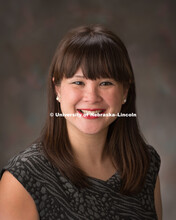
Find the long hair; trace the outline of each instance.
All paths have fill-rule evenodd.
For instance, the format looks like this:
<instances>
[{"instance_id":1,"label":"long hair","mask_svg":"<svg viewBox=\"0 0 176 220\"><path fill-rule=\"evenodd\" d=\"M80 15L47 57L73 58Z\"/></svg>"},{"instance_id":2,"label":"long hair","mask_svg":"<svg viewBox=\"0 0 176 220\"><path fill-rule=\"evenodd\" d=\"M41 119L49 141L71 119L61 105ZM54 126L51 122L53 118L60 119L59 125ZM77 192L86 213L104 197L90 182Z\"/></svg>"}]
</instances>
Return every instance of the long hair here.
<instances>
[{"instance_id":1,"label":"long hair","mask_svg":"<svg viewBox=\"0 0 176 220\"><path fill-rule=\"evenodd\" d=\"M41 137L45 153L54 166L58 168L61 173L68 178L78 187L86 187L90 185L90 183L84 172L76 162L74 156L67 132L66 121L65 117L50 117L50 112L54 113L57 112L62 113L59 102L56 99L55 85L60 84L63 78L63 77L70 78L74 75L79 68L81 68L85 77L92 80L105 77L111 78L121 83L129 88L127 100L121 109L121 113L136 113L136 108L135 103L136 99L135 84L134 76L131 64L126 47L120 39L114 33L99 25L91 25L89 26L84 26L71 30L63 39L60 43L57 48L50 67L48 82L48 114L46 123ZM136 117L117 117L117 119L109 126L106 143L107 142L105 151L108 152L119 171L121 178L121 193L125 194L129 194L137 192L140 190L144 183L149 164L149 158L146 144L140 132ZM55 80L53 81L53 76Z\"/></svg>"}]
</instances>

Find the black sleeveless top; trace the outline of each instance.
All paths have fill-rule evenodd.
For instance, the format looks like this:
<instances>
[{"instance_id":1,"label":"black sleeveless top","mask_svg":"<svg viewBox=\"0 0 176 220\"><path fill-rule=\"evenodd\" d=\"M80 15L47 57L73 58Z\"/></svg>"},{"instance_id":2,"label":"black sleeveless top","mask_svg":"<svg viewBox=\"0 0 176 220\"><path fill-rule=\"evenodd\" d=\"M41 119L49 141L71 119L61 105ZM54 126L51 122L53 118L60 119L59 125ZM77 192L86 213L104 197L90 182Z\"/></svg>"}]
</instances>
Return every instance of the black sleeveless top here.
<instances>
[{"instance_id":1,"label":"black sleeveless top","mask_svg":"<svg viewBox=\"0 0 176 220\"><path fill-rule=\"evenodd\" d=\"M148 147L150 155L150 166L146 178L145 184L140 193L130 196L123 195L119 192L121 181L120 176L118 172L106 181L88 177L91 182L91 187L87 188L79 189L73 185L71 181L63 176L61 174L46 158L43 153L41 144L36 143L31 146L10 160L7 166L5 166L1 172L1 177L5 170L8 170L24 187L30 194L35 202L39 215L41 220L93 220L97 219L104 220L152 220L157 219L154 203L154 191L156 180L160 166L160 157L153 147L149 146Z\"/></svg>"}]
</instances>

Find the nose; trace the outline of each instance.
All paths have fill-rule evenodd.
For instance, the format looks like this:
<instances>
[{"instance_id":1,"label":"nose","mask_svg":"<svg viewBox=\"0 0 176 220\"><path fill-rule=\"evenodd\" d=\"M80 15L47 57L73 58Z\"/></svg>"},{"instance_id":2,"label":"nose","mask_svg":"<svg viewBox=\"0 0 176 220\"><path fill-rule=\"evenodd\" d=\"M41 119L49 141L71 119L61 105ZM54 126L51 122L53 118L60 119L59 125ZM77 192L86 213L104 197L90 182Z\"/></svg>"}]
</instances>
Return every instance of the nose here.
<instances>
[{"instance_id":1,"label":"nose","mask_svg":"<svg viewBox=\"0 0 176 220\"><path fill-rule=\"evenodd\" d=\"M102 96L101 98L100 92L98 86L93 83L91 83L85 87L83 97L83 101L88 102L92 104L97 103L102 101Z\"/></svg>"}]
</instances>

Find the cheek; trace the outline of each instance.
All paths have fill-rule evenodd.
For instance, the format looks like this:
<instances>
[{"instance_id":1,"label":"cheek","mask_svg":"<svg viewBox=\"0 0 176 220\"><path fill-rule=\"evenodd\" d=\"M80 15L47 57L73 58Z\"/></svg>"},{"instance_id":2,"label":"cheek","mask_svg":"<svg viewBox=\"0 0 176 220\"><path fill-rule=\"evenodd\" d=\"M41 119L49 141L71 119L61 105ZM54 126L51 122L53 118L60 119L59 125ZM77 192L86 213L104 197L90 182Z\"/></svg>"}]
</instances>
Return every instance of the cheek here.
<instances>
[{"instance_id":1,"label":"cheek","mask_svg":"<svg viewBox=\"0 0 176 220\"><path fill-rule=\"evenodd\" d=\"M106 100L106 102L110 105L115 107L116 106L121 106L122 102L122 96L121 91L112 91L111 93L105 94Z\"/></svg>"},{"instance_id":2,"label":"cheek","mask_svg":"<svg viewBox=\"0 0 176 220\"><path fill-rule=\"evenodd\" d=\"M66 87L62 89L61 92L61 99L63 103L68 103L73 104L77 102L80 98L80 92L76 91L73 89L71 89Z\"/></svg>"}]
</instances>

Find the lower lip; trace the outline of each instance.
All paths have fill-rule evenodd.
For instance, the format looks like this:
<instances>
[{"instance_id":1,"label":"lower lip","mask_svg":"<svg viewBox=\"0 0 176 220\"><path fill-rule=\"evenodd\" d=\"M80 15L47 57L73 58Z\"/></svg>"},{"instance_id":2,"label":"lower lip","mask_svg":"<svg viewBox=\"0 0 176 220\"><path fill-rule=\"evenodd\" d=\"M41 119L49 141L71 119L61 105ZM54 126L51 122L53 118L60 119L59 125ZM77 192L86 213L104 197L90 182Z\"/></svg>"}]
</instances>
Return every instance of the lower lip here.
<instances>
[{"instance_id":1,"label":"lower lip","mask_svg":"<svg viewBox=\"0 0 176 220\"><path fill-rule=\"evenodd\" d=\"M83 113L78 111L79 113L80 114L81 114L83 118L88 119L95 119L100 118L100 116L96 116L84 114ZM98 114L103 114L105 111L106 110L102 111L101 113Z\"/></svg>"}]
</instances>

